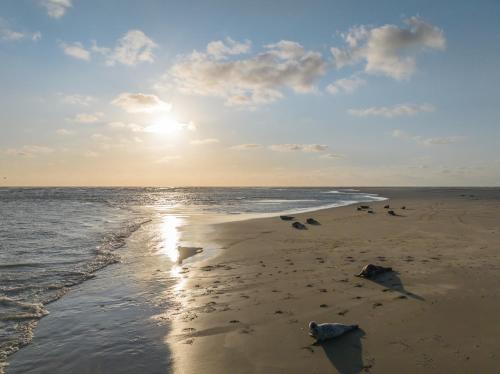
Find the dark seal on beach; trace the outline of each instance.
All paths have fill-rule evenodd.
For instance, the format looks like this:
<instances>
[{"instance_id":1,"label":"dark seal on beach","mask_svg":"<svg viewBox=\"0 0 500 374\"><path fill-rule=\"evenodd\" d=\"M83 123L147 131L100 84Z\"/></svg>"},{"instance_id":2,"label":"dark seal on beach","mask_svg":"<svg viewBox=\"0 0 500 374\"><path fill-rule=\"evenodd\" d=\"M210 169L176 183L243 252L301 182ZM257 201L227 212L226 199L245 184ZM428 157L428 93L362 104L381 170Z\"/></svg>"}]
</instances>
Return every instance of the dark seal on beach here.
<instances>
[{"instance_id":1,"label":"dark seal on beach","mask_svg":"<svg viewBox=\"0 0 500 374\"><path fill-rule=\"evenodd\" d=\"M281 220L288 221L290 221L294 219L296 217L290 216L282 215L280 216Z\"/></svg>"},{"instance_id":2,"label":"dark seal on beach","mask_svg":"<svg viewBox=\"0 0 500 374\"><path fill-rule=\"evenodd\" d=\"M300 230L304 230L307 229L305 225L299 222L295 222L291 225L295 228Z\"/></svg>"},{"instance_id":3,"label":"dark seal on beach","mask_svg":"<svg viewBox=\"0 0 500 374\"><path fill-rule=\"evenodd\" d=\"M393 271L391 267L386 267L370 264L367 265L362 268L362 271L356 276L365 278L372 279L376 277L381 274L388 272L392 272Z\"/></svg>"},{"instance_id":4,"label":"dark seal on beach","mask_svg":"<svg viewBox=\"0 0 500 374\"><path fill-rule=\"evenodd\" d=\"M320 225L320 223L316 220L312 218L308 218L306 221L308 224L313 225Z\"/></svg>"}]
</instances>

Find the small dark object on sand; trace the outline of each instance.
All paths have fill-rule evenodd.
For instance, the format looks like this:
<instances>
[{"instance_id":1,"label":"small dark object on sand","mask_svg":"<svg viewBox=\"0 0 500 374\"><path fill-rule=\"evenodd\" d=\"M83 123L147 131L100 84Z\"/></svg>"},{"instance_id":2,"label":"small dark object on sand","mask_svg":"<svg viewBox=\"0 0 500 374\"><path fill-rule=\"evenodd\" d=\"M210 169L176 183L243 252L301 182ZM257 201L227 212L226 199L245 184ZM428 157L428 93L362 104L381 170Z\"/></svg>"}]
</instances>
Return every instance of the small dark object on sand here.
<instances>
[{"instance_id":1,"label":"small dark object on sand","mask_svg":"<svg viewBox=\"0 0 500 374\"><path fill-rule=\"evenodd\" d=\"M384 209L388 209L391 207L389 205L385 205L384 208Z\"/></svg>"},{"instance_id":2,"label":"small dark object on sand","mask_svg":"<svg viewBox=\"0 0 500 374\"><path fill-rule=\"evenodd\" d=\"M282 215L280 216L281 220L288 221L290 221L294 219L296 217L290 216Z\"/></svg>"},{"instance_id":3,"label":"small dark object on sand","mask_svg":"<svg viewBox=\"0 0 500 374\"><path fill-rule=\"evenodd\" d=\"M370 264L367 265L362 268L362 271L356 276L365 278L372 279L376 277L381 274L388 272L392 272L393 271L391 267L386 267Z\"/></svg>"},{"instance_id":4,"label":"small dark object on sand","mask_svg":"<svg viewBox=\"0 0 500 374\"><path fill-rule=\"evenodd\" d=\"M396 216L396 214L393 210L389 210L388 213L389 215Z\"/></svg>"},{"instance_id":5,"label":"small dark object on sand","mask_svg":"<svg viewBox=\"0 0 500 374\"><path fill-rule=\"evenodd\" d=\"M307 229L305 225L299 222L295 222L291 225L295 228L300 230L304 230Z\"/></svg>"},{"instance_id":6,"label":"small dark object on sand","mask_svg":"<svg viewBox=\"0 0 500 374\"><path fill-rule=\"evenodd\" d=\"M313 218L309 218L305 221L309 224L312 225L320 225L320 223L314 219Z\"/></svg>"},{"instance_id":7,"label":"small dark object on sand","mask_svg":"<svg viewBox=\"0 0 500 374\"><path fill-rule=\"evenodd\" d=\"M327 323L319 324L313 321L309 322L309 332L310 336L314 338L319 342L321 342L338 337L348 332L358 329L358 325L346 325L338 323Z\"/></svg>"},{"instance_id":8,"label":"small dark object on sand","mask_svg":"<svg viewBox=\"0 0 500 374\"><path fill-rule=\"evenodd\" d=\"M406 206L402 206L401 209L404 210L406 209Z\"/></svg>"},{"instance_id":9,"label":"small dark object on sand","mask_svg":"<svg viewBox=\"0 0 500 374\"><path fill-rule=\"evenodd\" d=\"M357 211L362 211L363 209L361 207L357 207Z\"/></svg>"},{"instance_id":10,"label":"small dark object on sand","mask_svg":"<svg viewBox=\"0 0 500 374\"><path fill-rule=\"evenodd\" d=\"M373 214L375 212L372 210L368 210L367 213L369 213Z\"/></svg>"},{"instance_id":11,"label":"small dark object on sand","mask_svg":"<svg viewBox=\"0 0 500 374\"><path fill-rule=\"evenodd\" d=\"M367 205L361 205L361 207L360 205L361 209L368 209L371 207Z\"/></svg>"}]
</instances>

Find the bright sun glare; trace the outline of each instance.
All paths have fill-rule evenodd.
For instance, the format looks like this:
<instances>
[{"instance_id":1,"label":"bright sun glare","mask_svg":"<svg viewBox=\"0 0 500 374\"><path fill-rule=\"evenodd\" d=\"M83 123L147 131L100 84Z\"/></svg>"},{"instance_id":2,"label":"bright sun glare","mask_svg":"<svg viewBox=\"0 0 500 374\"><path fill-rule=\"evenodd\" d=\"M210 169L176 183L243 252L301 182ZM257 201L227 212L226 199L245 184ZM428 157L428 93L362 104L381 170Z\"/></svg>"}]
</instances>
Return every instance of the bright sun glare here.
<instances>
[{"instance_id":1,"label":"bright sun glare","mask_svg":"<svg viewBox=\"0 0 500 374\"><path fill-rule=\"evenodd\" d=\"M160 116L153 118L151 124L145 128L145 131L150 133L171 135L176 134L180 132L185 128L189 128L190 124L185 124L178 121L173 113L169 113L167 114L163 114Z\"/></svg>"}]
</instances>

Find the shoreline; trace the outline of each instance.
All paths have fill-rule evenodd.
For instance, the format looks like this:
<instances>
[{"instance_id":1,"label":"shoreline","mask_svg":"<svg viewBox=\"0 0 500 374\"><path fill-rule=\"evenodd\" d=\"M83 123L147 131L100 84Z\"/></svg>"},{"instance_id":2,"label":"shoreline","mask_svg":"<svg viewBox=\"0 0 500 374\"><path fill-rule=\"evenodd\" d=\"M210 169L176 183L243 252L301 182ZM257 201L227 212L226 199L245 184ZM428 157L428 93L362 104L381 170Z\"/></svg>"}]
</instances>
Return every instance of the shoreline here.
<instances>
[{"instance_id":1,"label":"shoreline","mask_svg":"<svg viewBox=\"0 0 500 374\"><path fill-rule=\"evenodd\" d=\"M491 278L491 270L500 269L499 256L491 252L500 241L500 236L494 224L500 217L500 189L357 189L387 197L389 201L371 202L376 214L356 211L356 204L295 214L302 223L309 215L319 220L321 225L297 231L277 215L212 224L200 234L202 242L219 249L191 257L173 272L158 254L144 253L139 262L129 257L127 266L110 266L96 273L96 278L73 288L68 295L52 304L51 315L42 319L33 343L12 356L12 368L7 367L7 373L42 373L35 364L58 339L49 335L62 327L57 320L79 306L79 300L87 300L89 291L105 296L106 279L118 278L130 282L125 273L135 269L137 279L158 302L144 308L143 314L133 312L148 345L154 348L151 353L142 351L138 358L145 372L217 373L222 372L339 372L343 373L407 371L412 372L468 372L477 367L489 371L500 356L498 349L500 330L484 331L484 327L474 324L475 336L486 336L485 343L464 332L455 334L452 330L478 318L470 312L470 304L478 305L482 319L491 324L496 323L496 312L500 313L495 280ZM323 346L314 346L306 331L309 320L360 324L359 332ZM395 267L396 279L383 279L382 283L361 280L353 276L368 262ZM100 312L104 320L121 318L123 311L112 317L112 303L102 309L98 300L88 300L84 306ZM114 351L102 356L92 344L86 344L87 356L103 363L124 353ZM99 366L76 359L71 372L82 373L89 367L99 374ZM59 357L66 357L64 347L42 359L49 369ZM116 296L120 304L143 293L137 291L119 291ZM84 325L107 329L113 325L84 316ZM406 217L389 217L383 207L387 202ZM463 250L476 245L481 257L471 259ZM117 363L105 372L132 372L130 368ZM142 250L146 242L132 236L135 250ZM461 311L456 318L451 311L442 312L447 305ZM470 351L463 353L455 343L461 340ZM477 289L488 289L480 295L471 294L471 284ZM72 344L79 338L70 332L65 337ZM418 331L423 322L431 324L433 329ZM440 362L453 360L456 364L443 367ZM132 341L127 349L139 349ZM189 244L189 232L182 229ZM464 212L470 212L470 217L462 217ZM122 304L127 310L137 308ZM481 280L473 276L478 270ZM460 223L461 232L453 227ZM392 355L402 358L391 361ZM457 257L456 248L462 249ZM446 326L441 332L439 324ZM464 284L464 276L470 284Z\"/></svg>"},{"instance_id":2,"label":"shoreline","mask_svg":"<svg viewBox=\"0 0 500 374\"><path fill-rule=\"evenodd\" d=\"M500 189L464 189L415 189L369 190L387 197L389 201L370 203L376 213L357 212L354 205L300 214L296 216L302 222L308 215L318 219L322 225L296 231L277 217L218 224L211 240L220 242L224 248L216 256L188 267L186 281L182 288L185 301L181 315L173 319L168 341L172 351L175 372L189 373L246 372L336 372L345 373L372 372L470 372L479 369L483 372L494 372L500 355L500 328L495 326L500 309L495 271L500 269L500 257L495 250L500 241L500 234L495 225L500 216ZM309 320L360 324L360 331L321 345L313 345L306 331ZM354 278L355 274L368 262L393 267L397 272L376 282ZM402 216L390 217L383 208L388 202Z\"/></svg>"}]
</instances>

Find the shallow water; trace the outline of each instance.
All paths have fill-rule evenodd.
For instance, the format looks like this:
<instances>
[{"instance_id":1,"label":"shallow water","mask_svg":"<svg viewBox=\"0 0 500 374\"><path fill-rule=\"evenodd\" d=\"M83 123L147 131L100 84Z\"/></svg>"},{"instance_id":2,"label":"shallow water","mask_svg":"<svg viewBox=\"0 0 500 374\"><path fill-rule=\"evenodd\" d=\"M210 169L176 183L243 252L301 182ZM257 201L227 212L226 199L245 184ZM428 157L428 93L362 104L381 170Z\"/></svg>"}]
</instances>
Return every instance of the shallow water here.
<instances>
[{"instance_id":1,"label":"shallow water","mask_svg":"<svg viewBox=\"0 0 500 374\"><path fill-rule=\"evenodd\" d=\"M203 243L203 232L210 230L209 223L294 212L344 205L355 202L380 200L378 196L347 189L317 188L2 188L0 195L0 367L9 355L30 342L37 322L51 310L47 304L60 298L72 287L90 280L76 288L74 292L58 302L58 322L52 318L39 333L51 335L50 343L63 348L51 348L52 355L34 358L36 370L25 361L12 367L13 372L56 372L52 365L57 364L59 358L69 359L72 344L78 344L79 350L104 344L107 357L120 357L119 351L134 351L133 346L122 342L122 338L151 328L151 323L143 316L155 316L159 304L164 311L168 305L169 289L179 279L169 270L178 261L178 245L204 247L202 254L195 257L205 258L210 253L211 243ZM97 300L109 298L119 305L116 309L101 307ZM158 351L160 357L169 357L153 340L142 345L151 344L151 352ZM98 273L101 280L93 279L96 271L119 261L123 263ZM87 326L78 325L77 313L85 313ZM94 324L106 326L94 335L82 334L95 328ZM182 236L186 225L199 235ZM141 269L150 269L155 266L159 267L154 275L143 273ZM89 365L89 372L107 372L102 368ZM69 362L78 363L77 357L72 357ZM135 366L135 370L140 370L140 359ZM134 364L126 365L133 373ZM89 318L86 313L93 313L94 318Z\"/></svg>"}]
</instances>

